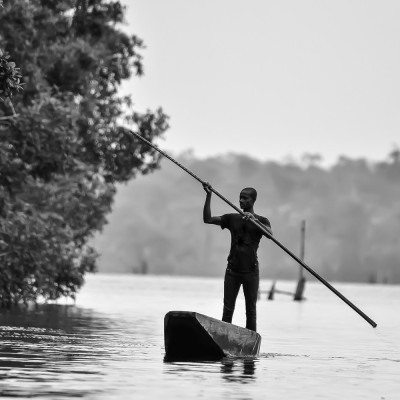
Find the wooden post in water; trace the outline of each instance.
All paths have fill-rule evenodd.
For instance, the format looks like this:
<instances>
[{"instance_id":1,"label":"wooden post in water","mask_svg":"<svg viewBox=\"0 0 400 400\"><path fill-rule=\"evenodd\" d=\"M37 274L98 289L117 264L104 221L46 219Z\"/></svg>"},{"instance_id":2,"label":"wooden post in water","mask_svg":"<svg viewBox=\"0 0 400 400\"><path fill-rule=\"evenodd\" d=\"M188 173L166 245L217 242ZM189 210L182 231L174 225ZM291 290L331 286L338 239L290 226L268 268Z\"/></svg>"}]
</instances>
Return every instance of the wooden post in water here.
<instances>
[{"instance_id":1,"label":"wooden post in water","mask_svg":"<svg viewBox=\"0 0 400 400\"><path fill-rule=\"evenodd\" d=\"M304 292L306 279L305 279L303 271L303 269L300 265L299 270L299 278L295 294L294 295L294 300L296 301L300 301L304 299L303 294ZM305 220L301 220L301 230L300 251L300 257L301 261L304 261L305 253L305 228L306 224Z\"/></svg>"},{"instance_id":2,"label":"wooden post in water","mask_svg":"<svg viewBox=\"0 0 400 400\"><path fill-rule=\"evenodd\" d=\"M272 300L274 299L275 289L276 281L274 281L268 294L267 298L268 300Z\"/></svg>"}]
</instances>

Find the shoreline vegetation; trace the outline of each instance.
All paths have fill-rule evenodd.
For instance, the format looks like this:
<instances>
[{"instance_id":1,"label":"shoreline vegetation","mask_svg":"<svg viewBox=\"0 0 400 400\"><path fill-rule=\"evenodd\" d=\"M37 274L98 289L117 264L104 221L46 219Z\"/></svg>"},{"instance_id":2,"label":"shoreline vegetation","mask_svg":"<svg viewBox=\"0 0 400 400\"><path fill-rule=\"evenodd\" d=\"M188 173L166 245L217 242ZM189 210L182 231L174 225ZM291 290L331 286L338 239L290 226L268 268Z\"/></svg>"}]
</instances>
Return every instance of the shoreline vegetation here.
<instances>
[{"instance_id":1,"label":"shoreline vegetation","mask_svg":"<svg viewBox=\"0 0 400 400\"><path fill-rule=\"evenodd\" d=\"M84 274L96 270L97 253L89 243L90 238L106 224L106 215L110 212L117 183L126 182L138 175L150 173L158 164L160 156L134 138L127 124L149 141L161 136L168 129L168 116L160 109L142 113L132 108L133 98L119 95L120 85L132 77L143 75L142 52L145 44L139 37L127 34L121 29L126 9L117 1L93 0L89 1L77 0L46 1L2 0L0 6L0 160L0 308L39 299L54 300L60 297L73 297L84 282Z\"/></svg>"}]
</instances>

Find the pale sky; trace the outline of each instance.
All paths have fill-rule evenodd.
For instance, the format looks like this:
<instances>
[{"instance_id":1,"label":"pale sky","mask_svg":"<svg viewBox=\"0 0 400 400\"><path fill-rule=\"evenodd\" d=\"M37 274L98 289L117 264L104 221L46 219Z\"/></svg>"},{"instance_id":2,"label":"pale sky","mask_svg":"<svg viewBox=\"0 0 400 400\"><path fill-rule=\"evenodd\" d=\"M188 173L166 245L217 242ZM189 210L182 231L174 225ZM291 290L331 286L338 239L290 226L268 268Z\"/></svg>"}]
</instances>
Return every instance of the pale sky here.
<instances>
[{"instance_id":1,"label":"pale sky","mask_svg":"<svg viewBox=\"0 0 400 400\"><path fill-rule=\"evenodd\" d=\"M190 149L199 157L218 155L231 152L246 154L262 160L282 160L289 157L299 160L305 152L322 154L326 164L334 163L339 155L355 158L363 157L372 160L383 160L395 145L400 145L400 0L200 0L122 0L127 6L127 29L144 40L146 48L143 52L145 75L124 84L123 92L132 94L136 109L156 108L161 106L170 117L170 128L158 145L165 150L177 153Z\"/></svg>"}]
</instances>

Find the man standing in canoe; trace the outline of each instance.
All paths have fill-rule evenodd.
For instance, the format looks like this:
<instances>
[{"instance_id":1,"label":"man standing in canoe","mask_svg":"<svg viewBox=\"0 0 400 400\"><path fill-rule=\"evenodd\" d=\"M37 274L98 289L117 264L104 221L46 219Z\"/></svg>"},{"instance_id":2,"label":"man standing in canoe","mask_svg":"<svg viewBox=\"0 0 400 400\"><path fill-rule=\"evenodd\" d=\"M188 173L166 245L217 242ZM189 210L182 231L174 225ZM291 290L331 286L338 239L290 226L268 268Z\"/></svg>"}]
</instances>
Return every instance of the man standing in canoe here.
<instances>
[{"instance_id":1,"label":"man standing in canoe","mask_svg":"<svg viewBox=\"0 0 400 400\"><path fill-rule=\"evenodd\" d=\"M243 292L245 297L246 313L246 328L256 331L256 308L259 284L259 269L257 251L262 234L262 232L251 220L255 220L262 224L265 229L272 235L271 226L268 219L254 213L254 204L258 195L254 188L244 188L240 193L239 204L245 215L243 217L240 213L225 214L221 216L211 216L211 201L212 189L208 182L202 186L207 193L203 211L203 221L208 224L220 225L222 229L227 228L231 233L231 244L227 267L225 272L224 287L223 313L222 321L231 323L235 307L236 300L240 287L243 286Z\"/></svg>"}]
</instances>

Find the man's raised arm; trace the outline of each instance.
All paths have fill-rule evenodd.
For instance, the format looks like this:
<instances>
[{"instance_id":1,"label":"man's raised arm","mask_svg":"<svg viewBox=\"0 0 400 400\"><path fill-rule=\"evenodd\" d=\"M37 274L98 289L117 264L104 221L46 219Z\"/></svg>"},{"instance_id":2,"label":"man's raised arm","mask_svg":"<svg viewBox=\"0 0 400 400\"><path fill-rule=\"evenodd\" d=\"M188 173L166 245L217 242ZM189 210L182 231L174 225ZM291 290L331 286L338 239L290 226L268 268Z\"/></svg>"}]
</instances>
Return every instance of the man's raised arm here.
<instances>
[{"instance_id":1,"label":"man's raised arm","mask_svg":"<svg viewBox=\"0 0 400 400\"><path fill-rule=\"evenodd\" d=\"M204 223L210 224L221 225L221 217L217 216L216 217L212 217L211 212L211 201L212 189L210 184L209 183L205 183L204 185L203 183L203 187L206 192L206 198L203 210L203 219Z\"/></svg>"}]
</instances>

